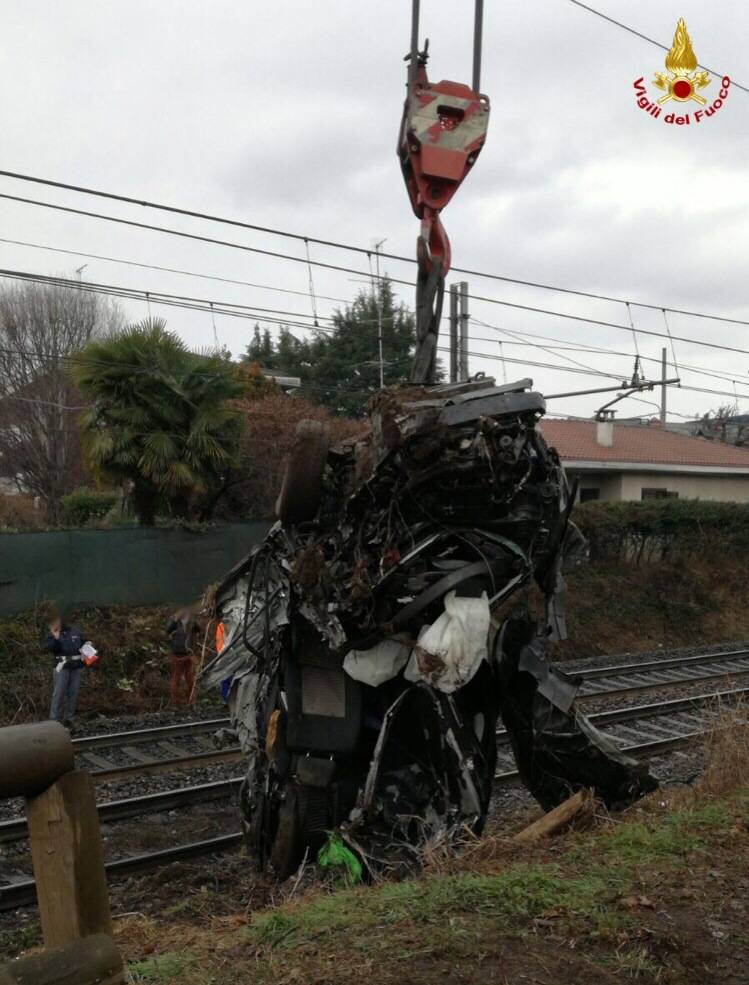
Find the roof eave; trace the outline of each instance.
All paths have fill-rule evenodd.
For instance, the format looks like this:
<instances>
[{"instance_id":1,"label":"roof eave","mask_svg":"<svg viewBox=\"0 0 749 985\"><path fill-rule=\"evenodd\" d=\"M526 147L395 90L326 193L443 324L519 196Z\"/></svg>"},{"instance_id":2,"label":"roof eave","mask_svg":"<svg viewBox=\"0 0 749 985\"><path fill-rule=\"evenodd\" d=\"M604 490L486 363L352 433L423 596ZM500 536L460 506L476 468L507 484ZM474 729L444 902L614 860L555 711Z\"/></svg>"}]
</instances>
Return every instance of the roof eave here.
<instances>
[{"instance_id":1,"label":"roof eave","mask_svg":"<svg viewBox=\"0 0 749 985\"><path fill-rule=\"evenodd\" d=\"M727 466L642 462L630 462L606 460L588 460L571 458L560 455L565 468L572 470L626 472L659 472L684 474L749 476L749 466Z\"/></svg>"}]
</instances>

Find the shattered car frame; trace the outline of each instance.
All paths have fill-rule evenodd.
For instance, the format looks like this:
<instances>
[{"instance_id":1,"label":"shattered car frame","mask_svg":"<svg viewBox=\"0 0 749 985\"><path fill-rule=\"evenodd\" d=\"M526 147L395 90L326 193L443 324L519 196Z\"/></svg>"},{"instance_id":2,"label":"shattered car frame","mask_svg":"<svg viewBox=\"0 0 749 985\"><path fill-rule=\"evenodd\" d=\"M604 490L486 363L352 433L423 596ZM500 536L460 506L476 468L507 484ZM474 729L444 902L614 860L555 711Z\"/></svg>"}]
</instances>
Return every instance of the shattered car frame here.
<instances>
[{"instance_id":1,"label":"shattered car frame","mask_svg":"<svg viewBox=\"0 0 749 985\"><path fill-rule=\"evenodd\" d=\"M487 817L496 763L496 725L502 714L523 780L544 807L553 806L579 786L592 786L608 804L627 801L655 785L645 769L613 748L575 708L577 682L548 664L547 643L565 636L563 570L583 541L569 519L575 497L555 450L548 448L536 425L546 406L529 379L501 387L485 377L459 384L386 388L373 398L367 436L330 449L324 425L301 422L277 505L278 524L218 586L215 605L225 628L225 647L201 675L205 686L227 683L233 726L248 762L240 806L247 843L258 862L282 877L295 870L307 850L319 849L334 828L371 870L411 864L427 845L467 827L479 833ZM496 623L496 609L534 580L546 598L545 617L538 626L526 615Z\"/></svg>"}]
</instances>

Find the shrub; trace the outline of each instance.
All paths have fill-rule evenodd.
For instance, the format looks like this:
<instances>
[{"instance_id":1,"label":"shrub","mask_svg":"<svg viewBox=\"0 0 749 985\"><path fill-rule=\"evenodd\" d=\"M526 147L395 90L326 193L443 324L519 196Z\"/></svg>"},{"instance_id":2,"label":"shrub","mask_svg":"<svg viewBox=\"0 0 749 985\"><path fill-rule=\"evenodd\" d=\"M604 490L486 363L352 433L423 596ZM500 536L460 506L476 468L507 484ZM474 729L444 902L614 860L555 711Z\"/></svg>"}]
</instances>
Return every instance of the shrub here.
<instances>
[{"instance_id":1,"label":"shrub","mask_svg":"<svg viewBox=\"0 0 749 985\"><path fill-rule=\"evenodd\" d=\"M0 495L0 530L34 530L42 528L46 522L44 510L36 507L32 497L16 495Z\"/></svg>"},{"instance_id":2,"label":"shrub","mask_svg":"<svg viewBox=\"0 0 749 985\"><path fill-rule=\"evenodd\" d=\"M574 509L573 519L588 540L592 559L630 559L638 563L688 555L718 544L730 544L733 550L749 547L749 504L695 500L663 499L612 503L587 503Z\"/></svg>"},{"instance_id":3,"label":"shrub","mask_svg":"<svg viewBox=\"0 0 749 985\"><path fill-rule=\"evenodd\" d=\"M274 503L279 492L288 454L293 444L296 426L302 419L311 419L328 423L333 446L350 437L362 435L366 429L366 422L332 415L327 408L311 402L300 396L290 396L277 392L255 399L248 399L235 403L246 419L241 454L241 465L217 512L219 519L248 518L268 518L274 516Z\"/></svg>"},{"instance_id":4,"label":"shrub","mask_svg":"<svg viewBox=\"0 0 749 985\"><path fill-rule=\"evenodd\" d=\"M98 491L85 488L80 488L61 498L61 518L63 523L70 526L79 527L87 525L90 521L102 519L116 505L118 498L118 493L109 491Z\"/></svg>"}]
</instances>

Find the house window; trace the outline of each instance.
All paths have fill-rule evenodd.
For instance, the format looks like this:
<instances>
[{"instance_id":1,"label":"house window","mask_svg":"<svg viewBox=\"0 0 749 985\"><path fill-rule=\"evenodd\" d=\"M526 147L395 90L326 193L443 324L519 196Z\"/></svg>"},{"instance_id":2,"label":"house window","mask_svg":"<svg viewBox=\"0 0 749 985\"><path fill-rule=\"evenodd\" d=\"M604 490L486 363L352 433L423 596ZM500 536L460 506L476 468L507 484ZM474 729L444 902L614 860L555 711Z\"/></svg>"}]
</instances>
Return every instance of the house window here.
<instances>
[{"instance_id":1,"label":"house window","mask_svg":"<svg viewBox=\"0 0 749 985\"><path fill-rule=\"evenodd\" d=\"M600 488L596 487L589 487L585 488L581 488L579 498L580 503L583 503L600 499Z\"/></svg>"},{"instance_id":2,"label":"house window","mask_svg":"<svg viewBox=\"0 0 749 985\"><path fill-rule=\"evenodd\" d=\"M641 490L641 500L654 499L678 498L678 492L662 488L649 488L643 487Z\"/></svg>"}]
</instances>

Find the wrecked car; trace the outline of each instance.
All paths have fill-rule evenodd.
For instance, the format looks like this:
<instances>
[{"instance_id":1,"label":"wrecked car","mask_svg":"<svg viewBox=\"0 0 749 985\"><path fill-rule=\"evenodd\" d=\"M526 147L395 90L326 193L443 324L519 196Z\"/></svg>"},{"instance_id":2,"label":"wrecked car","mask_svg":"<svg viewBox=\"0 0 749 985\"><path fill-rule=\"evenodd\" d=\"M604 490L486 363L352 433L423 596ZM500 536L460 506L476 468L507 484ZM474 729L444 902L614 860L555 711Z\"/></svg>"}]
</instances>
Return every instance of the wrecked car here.
<instances>
[{"instance_id":1,"label":"wrecked car","mask_svg":"<svg viewBox=\"0 0 749 985\"><path fill-rule=\"evenodd\" d=\"M575 497L555 450L548 448L537 426L546 404L529 379L500 387L487 377L458 384L390 387L372 398L367 436L332 448L324 424L301 422L276 507L278 523L215 590L215 608L224 626L224 647L202 673L203 684L227 688L233 728L248 761L240 805L247 844L260 865L284 878L335 832L370 870L416 863L425 846L468 829L480 833L489 809L496 758L495 732L500 715L509 734L521 778L546 809L577 788L590 785L609 805L629 801L655 785L644 767L624 756L590 725L574 704L579 683L548 663L548 643L565 635L564 570L583 549L582 538L569 519ZM545 614L534 621L522 602L534 582L544 595Z\"/></svg>"}]
</instances>

